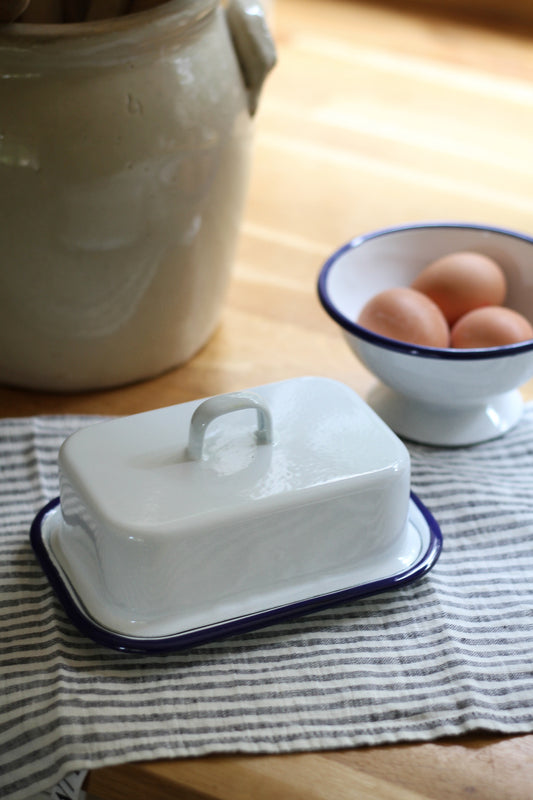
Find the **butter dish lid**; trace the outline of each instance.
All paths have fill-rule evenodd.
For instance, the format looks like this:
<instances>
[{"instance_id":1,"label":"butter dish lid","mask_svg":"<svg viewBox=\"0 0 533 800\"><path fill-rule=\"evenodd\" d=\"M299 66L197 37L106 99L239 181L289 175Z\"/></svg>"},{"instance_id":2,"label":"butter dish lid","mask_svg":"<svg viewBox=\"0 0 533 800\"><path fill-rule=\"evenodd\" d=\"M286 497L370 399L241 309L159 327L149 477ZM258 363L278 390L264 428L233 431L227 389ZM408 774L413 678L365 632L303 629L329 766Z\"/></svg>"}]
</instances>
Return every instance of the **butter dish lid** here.
<instances>
[{"instance_id":1,"label":"butter dish lid","mask_svg":"<svg viewBox=\"0 0 533 800\"><path fill-rule=\"evenodd\" d=\"M114 528L130 533L152 530L175 532L215 514L219 519L236 514L252 514L257 505L283 507L293 502L300 493L337 493L357 481L375 480L376 475L408 467L409 455L403 443L351 388L326 378L304 377L260 386L249 391L226 394L93 424L69 436L59 452L60 480L68 482L90 514L94 514Z\"/></svg>"}]
</instances>

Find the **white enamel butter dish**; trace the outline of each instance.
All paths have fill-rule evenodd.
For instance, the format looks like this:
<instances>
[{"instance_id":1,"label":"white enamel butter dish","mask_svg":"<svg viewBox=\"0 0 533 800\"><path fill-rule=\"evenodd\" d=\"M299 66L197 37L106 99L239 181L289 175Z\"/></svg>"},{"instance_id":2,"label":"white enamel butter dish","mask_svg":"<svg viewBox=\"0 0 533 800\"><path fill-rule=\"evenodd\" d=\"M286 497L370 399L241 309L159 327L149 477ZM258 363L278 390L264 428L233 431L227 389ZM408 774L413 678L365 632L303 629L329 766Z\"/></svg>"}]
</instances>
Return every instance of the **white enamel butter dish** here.
<instances>
[{"instance_id":1,"label":"white enamel butter dish","mask_svg":"<svg viewBox=\"0 0 533 800\"><path fill-rule=\"evenodd\" d=\"M199 643L219 635L247 629L348 598L386 589L424 574L437 559L441 544L439 527L427 509L410 492L410 459L404 444L358 396L343 384L323 378L307 377L261 386L247 392L223 395L90 425L67 438L59 453L60 497L45 507L34 521L31 536L38 558L74 622L96 640L119 649L154 650Z\"/></svg>"}]
</instances>

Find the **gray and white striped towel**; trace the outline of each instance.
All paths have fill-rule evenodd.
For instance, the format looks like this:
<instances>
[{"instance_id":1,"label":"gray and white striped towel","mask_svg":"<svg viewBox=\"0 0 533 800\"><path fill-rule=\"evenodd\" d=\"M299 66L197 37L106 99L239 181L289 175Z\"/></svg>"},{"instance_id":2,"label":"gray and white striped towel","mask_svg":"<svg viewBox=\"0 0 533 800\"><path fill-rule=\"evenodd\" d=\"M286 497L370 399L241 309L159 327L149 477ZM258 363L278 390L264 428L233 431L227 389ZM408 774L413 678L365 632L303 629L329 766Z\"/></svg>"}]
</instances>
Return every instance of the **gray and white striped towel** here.
<instances>
[{"instance_id":1,"label":"gray and white striped towel","mask_svg":"<svg viewBox=\"0 0 533 800\"><path fill-rule=\"evenodd\" d=\"M448 450L411 445L414 490L440 523L444 538L443 554L434 569L417 583L245 635L180 652L157 655L121 654L93 644L71 625L53 594L33 554L27 534L34 515L46 501L57 495L57 449L66 435L90 420L82 417L42 417L0 421L0 797L22 799L50 787L70 772L133 760L232 752L277 753L429 739L479 729L506 733L533 732L533 406L529 405L519 425L501 439L474 447Z\"/></svg>"}]
</instances>

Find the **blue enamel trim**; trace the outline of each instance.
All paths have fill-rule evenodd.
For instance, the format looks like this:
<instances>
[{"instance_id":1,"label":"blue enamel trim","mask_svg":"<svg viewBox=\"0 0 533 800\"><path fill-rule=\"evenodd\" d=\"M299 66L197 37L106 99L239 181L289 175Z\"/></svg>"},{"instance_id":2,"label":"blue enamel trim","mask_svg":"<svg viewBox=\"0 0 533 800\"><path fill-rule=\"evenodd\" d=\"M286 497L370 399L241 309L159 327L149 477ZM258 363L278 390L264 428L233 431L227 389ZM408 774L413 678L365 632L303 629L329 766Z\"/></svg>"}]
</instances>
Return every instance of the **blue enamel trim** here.
<instances>
[{"instance_id":1,"label":"blue enamel trim","mask_svg":"<svg viewBox=\"0 0 533 800\"><path fill-rule=\"evenodd\" d=\"M339 312L330 299L327 286L329 272L339 258L346 252L357 247L370 240L391 234L420 229L442 228L486 231L520 239L533 245L533 238L509 229L468 223L440 222L427 222L380 229L357 237L343 245L331 255L321 268L318 279L318 296L325 311L347 332L359 338L381 347L408 355L437 359L460 361L469 361L496 358L505 355L516 355L533 349L533 341L494 348L468 349L435 348L400 342L374 333L362 327Z\"/></svg>"},{"instance_id":2,"label":"blue enamel trim","mask_svg":"<svg viewBox=\"0 0 533 800\"><path fill-rule=\"evenodd\" d=\"M419 579L433 567L439 557L442 547L442 535L438 524L432 514L422 503L415 494L411 492L411 499L423 515L429 531L429 542L425 551L411 567L394 575L362 585L293 603L265 611L165 637L145 638L135 638L115 633L101 626L82 610L72 593L68 585L50 557L43 539L43 522L47 514L59 506L59 498L55 498L42 508L36 516L30 528L30 540L38 561L69 618L78 630L96 643L115 650L136 653L148 653L172 651L193 647L219 639L244 633L348 601L380 593Z\"/></svg>"}]
</instances>

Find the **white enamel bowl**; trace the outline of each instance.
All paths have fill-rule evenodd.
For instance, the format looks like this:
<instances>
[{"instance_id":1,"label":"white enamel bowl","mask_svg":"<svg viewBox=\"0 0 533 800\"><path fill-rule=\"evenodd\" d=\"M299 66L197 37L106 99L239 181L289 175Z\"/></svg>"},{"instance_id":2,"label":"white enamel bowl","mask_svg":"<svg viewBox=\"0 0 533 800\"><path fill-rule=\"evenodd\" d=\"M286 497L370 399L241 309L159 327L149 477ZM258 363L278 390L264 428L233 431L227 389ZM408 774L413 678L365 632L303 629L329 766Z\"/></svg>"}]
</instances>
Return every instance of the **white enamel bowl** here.
<instances>
[{"instance_id":1,"label":"white enamel bowl","mask_svg":"<svg viewBox=\"0 0 533 800\"><path fill-rule=\"evenodd\" d=\"M381 230L358 237L337 250L322 267L318 283L319 298L327 313L339 324L349 345L360 360L379 380L366 400L394 431L405 438L431 445L456 446L473 444L500 436L518 422L524 408L519 387L533 376L533 340L496 348L459 350L434 348L407 344L375 334L356 323L359 313L366 302L380 291L392 287L409 285L424 266L444 254L460 250L474 250L494 258L505 272L508 288L505 305L517 310L533 323L533 238L513 231L481 225L457 223L421 223Z\"/></svg>"}]
</instances>

